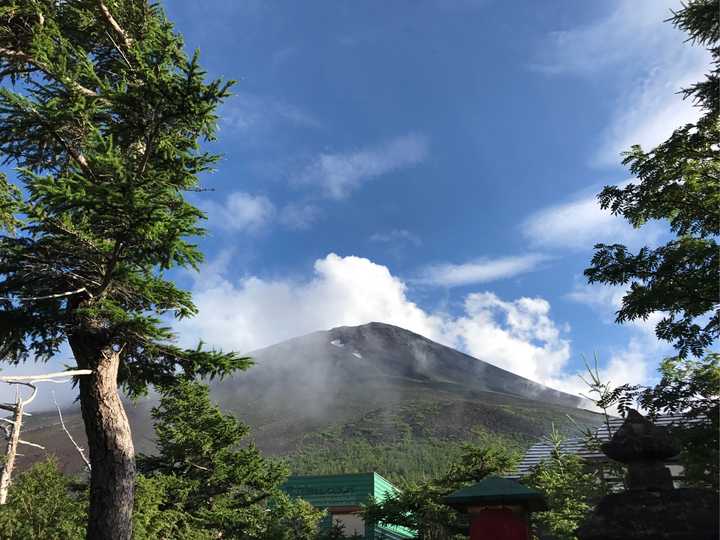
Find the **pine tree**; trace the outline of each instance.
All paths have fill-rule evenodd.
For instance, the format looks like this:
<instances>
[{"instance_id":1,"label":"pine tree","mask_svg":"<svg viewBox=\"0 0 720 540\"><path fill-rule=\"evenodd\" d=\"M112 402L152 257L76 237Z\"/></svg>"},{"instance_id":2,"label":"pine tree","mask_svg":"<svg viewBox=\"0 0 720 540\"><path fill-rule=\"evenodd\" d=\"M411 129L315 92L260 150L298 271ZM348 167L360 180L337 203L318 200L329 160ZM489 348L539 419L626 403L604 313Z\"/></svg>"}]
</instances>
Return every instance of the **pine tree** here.
<instances>
[{"instance_id":1,"label":"pine tree","mask_svg":"<svg viewBox=\"0 0 720 540\"><path fill-rule=\"evenodd\" d=\"M185 379L164 389L160 405L152 410L157 438L157 455L138 457L144 485L163 492L157 499L157 514L167 523L169 516L175 529L172 538L221 538L251 540L312 540L316 535L317 526L323 514L304 501L290 498L280 490L289 470L284 463L264 457L253 444L242 444L250 429L211 403L207 386ZM144 537L136 530L135 538Z\"/></svg>"},{"instance_id":2,"label":"pine tree","mask_svg":"<svg viewBox=\"0 0 720 540\"><path fill-rule=\"evenodd\" d=\"M206 81L196 54L189 59L183 50L183 42L159 7L146 0L2 0L0 4L0 147L5 163L16 167L16 179L0 178L0 358L11 363L48 360L67 340L79 367L93 369L93 375L79 379L79 394L92 467L87 538L124 540L130 538L135 466L130 427L117 391L120 386L131 395L143 394L149 384L167 384L181 371L188 375L221 376L248 363L235 354L175 346L167 316L188 317L196 312L190 295L164 276L171 267L196 267L203 257L191 238L204 233L197 221L205 216L184 198L185 191L198 189L198 175L211 167L218 157L200 149L199 142L214 138L217 106L228 95L229 83Z\"/></svg>"}]
</instances>

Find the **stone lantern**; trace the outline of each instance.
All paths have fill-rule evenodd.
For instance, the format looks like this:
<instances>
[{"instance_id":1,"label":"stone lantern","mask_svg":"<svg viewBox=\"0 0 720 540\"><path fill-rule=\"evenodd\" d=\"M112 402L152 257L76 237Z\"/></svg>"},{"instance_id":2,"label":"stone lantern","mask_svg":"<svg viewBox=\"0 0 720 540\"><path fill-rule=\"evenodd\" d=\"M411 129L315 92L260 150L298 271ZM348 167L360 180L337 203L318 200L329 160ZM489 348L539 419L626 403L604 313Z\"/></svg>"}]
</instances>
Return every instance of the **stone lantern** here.
<instances>
[{"instance_id":1,"label":"stone lantern","mask_svg":"<svg viewBox=\"0 0 720 540\"><path fill-rule=\"evenodd\" d=\"M664 464L667 459L677 454L680 449L666 429L655 425L636 411L631 410L621 428L615 433L610 441L602 445L603 452L610 458L626 465L626 490L605 496L576 532L579 540L717 540L720 536L718 498L712 490L695 488L675 488L669 471Z\"/></svg>"},{"instance_id":2,"label":"stone lantern","mask_svg":"<svg viewBox=\"0 0 720 540\"><path fill-rule=\"evenodd\" d=\"M530 540L529 512L547 510L547 504L542 494L515 481L495 476L489 476L478 483L450 494L444 498L445 504L470 516L470 540Z\"/></svg>"}]
</instances>

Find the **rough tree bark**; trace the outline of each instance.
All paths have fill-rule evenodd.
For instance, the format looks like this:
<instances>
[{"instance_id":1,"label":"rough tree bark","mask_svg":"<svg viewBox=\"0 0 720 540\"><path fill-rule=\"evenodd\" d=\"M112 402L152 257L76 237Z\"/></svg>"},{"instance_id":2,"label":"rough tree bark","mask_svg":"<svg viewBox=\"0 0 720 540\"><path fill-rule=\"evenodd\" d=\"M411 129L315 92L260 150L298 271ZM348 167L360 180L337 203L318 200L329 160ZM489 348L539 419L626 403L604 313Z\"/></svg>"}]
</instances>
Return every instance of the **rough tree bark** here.
<instances>
[{"instance_id":1,"label":"rough tree bark","mask_svg":"<svg viewBox=\"0 0 720 540\"><path fill-rule=\"evenodd\" d=\"M91 468L90 499L87 533L87 540L130 540L132 533L132 514L135 474L134 450L129 423L118 391L117 376L120 359L120 353L113 349L104 337L101 329L91 328L70 334L69 342L79 367L93 370L92 375L80 379L80 402L87 438Z\"/></svg>"}]
</instances>

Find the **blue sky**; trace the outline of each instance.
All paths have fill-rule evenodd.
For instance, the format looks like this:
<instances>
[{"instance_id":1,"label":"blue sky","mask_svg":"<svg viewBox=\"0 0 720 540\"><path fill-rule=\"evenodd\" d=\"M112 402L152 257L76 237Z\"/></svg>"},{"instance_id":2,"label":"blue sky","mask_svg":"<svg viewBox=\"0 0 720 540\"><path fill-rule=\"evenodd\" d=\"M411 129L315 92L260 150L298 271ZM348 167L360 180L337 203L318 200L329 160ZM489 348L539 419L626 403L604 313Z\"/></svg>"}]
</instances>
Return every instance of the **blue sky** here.
<instances>
[{"instance_id":1,"label":"blue sky","mask_svg":"<svg viewBox=\"0 0 720 540\"><path fill-rule=\"evenodd\" d=\"M202 243L209 261L200 274L178 278L195 292L201 315L178 326L188 344L201 337L221 347L250 350L305 332L377 320L398 324L534 379L573 391L580 389L575 373L582 368L581 355L599 354L606 375L618 383L650 380L659 359L671 350L654 339L652 320L622 327L612 323L622 290L587 286L582 276L596 242L623 242L635 247L659 242L665 234L662 224L650 224L637 231L598 209L593 197L604 184L629 180L617 154L635 142L650 147L667 137L673 128L696 117L697 112L674 93L701 76L709 63L705 52L683 43L685 37L663 21L678 3L647 0L592 2L558 1L552 3L469 0L283 2L223 0L203 2L179 0L165 6L190 48L199 48L208 74L238 80L234 95L221 110L219 141L211 147L225 156L216 173L201 180L215 191L194 198L208 214L210 234Z\"/></svg>"},{"instance_id":2,"label":"blue sky","mask_svg":"<svg viewBox=\"0 0 720 540\"><path fill-rule=\"evenodd\" d=\"M192 199L207 212L210 235L200 242L208 258L200 274L178 273L177 280L193 290L201 315L178 325L182 343L193 344L201 337L212 346L248 351L306 332L376 320L397 324L543 383L574 392L584 388L575 375L582 370L581 355L598 354L606 377L617 383L650 381L658 361L672 350L654 339L652 320L622 327L612 323L622 290L587 286L582 276L596 242L623 242L635 247L660 242L666 233L661 223L635 230L599 209L593 198L604 184L628 181L618 153L636 142L651 147L698 113L675 92L700 78L709 65L706 52L684 43L685 36L663 21L679 3L657 0L557 1L441 0L274 1L262 0L176 0L163 3L190 50L198 48L209 76L236 79L235 94L220 110L219 140L208 147L224 155L215 173L200 180L215 191L195 194Z\"/></svg>"}]
</instances>

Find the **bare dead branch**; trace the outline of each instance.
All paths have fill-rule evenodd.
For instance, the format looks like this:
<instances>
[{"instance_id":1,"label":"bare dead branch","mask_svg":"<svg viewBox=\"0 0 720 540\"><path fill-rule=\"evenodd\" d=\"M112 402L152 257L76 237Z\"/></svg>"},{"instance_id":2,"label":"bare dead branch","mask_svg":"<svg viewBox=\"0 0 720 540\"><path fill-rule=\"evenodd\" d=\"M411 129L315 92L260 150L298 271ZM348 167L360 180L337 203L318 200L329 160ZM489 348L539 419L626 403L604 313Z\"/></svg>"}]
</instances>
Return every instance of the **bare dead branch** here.
<instances>
[{"instance_id":1,"label":"bare dead branch","mask_svg":"<svg viewBox=\"0 0 720 540\"><path fill-rule=\"evenodd\" d=\"M84 287L73 291L48 295L35 297L20 297L16 298L10 297L4 297L0 298L4 300L17 300L22 302L42 300L65 297L86 292L92 299L93 295Z\"/></svg>"},{"instance_id":2,"label":"bare dead branch","mask_svg":"<svg viewBox=\"0 0 720 540\"><path fill-rule=\"evenodd\" d=\"M0 376L0 382L4 382L10 384L19 384L24 381L43 382L58 382L50 380L65 377L70 377L75 376L88 375L92 373L92 370L86 369L80 369L76 370L72 370L60 372L56 372L47 374L33 375Z\"/></svg>"},{"instance_id":3,"label":"bare dead branch","mask_svg":"<svg viewBox=\"0 0 720 540\"><path fill-rule=\"evenodd\" d=\"M43 450L47 449L45 447L40 445L19 439L18 442L20 444L38 448Z\"/></svg>"},{"instance_id":4,"label":"bare dead branch","mask_svg":"<svg viewBox=\"0 0 720 540\"><path fill-rule=\"evenodd\" d=\"M104 0L98 0L98 5L102 14L106 21L111 27L120 37L126 49L128 49L132 46L133 40L129 36L123 29L119 24L103 1Z\"/></svg>"},{"instance_id":5,"label":"bare dead branch","mask_svg":"<svg viewBox=\"0 0 720 540\"><path fill-rule=\"evenodd\" d=\"M85 464L87 471L91 471L91 465L88 458L86 456L84 450L75 440L66 426L63 418L61 410L55 398L54 392L52 392L53 400L56 406L59 418L61 425L67 436L71 442L78 452L81 458Z\"/></svg>"},{"instance_id":6,"label":"bare dead branch","mask_svg":"<svg viewBox=\"0 0 720 540\"><path fill-rule=\"evenodd\" d=\"M7 501L7 497L12 478L16 457L23 455L17 452L18 445L23 444L45 450L43 446L20 439L23 415L27 415L24 411L24 407L31 403L37 395L37 388L35 384L39 382L50 382L59 383L58 378L79 375L86 375L91 374L92 370L70 370L68 371L37 375L13 376L0 377L0 382L4 382L15 386L16 396L14 407L8 405L0 404L0 408L12 410L13 414L12 420L1 419L11 424L11 428L4 428L7 440L4 464L0 476L0 505L4 505ZM20 393L20 386L31 388L31 395L23 399ZM70 435L63 422L63 427L68 435Z\"/></svg>"},{"instance_id":7,"label":"bare dead branch","mask_svg":"<svg viewBox=\"0 0 720 540\"><path fill-rule=\"evenodd\" d=\"M2 403L4 404L0 404L0 409L10 411L8 412L15 412L15 406L16 405L12 404ZM26 413L23 413L24 416L33 416L29 413L24 412Z\"/></svg>"},{"instance_id":8,"label":"bare dead branch","mask_svg":"<svg viewBox=\"0 0 720 540\"><path fill-rule=\"evenodd\" d=\"M14 424L7 442L5 456L5 460L2 471L0 474L0 505L4 505L7 500L7 496L14 468L21 427L24 403L19 394L19 390L16 391L16 405L13 418Z\"/></svg>"},{"instance_id":9,"label":"bare dead branch","mask_svg":"<svg viewBox=\"0 0 720 540\"><path fill-rule=\"evenodd\" d=\"M54 75L47 66L30 55L22 51L11 50L4 47L0 47L0 56L28 64L43 72L47 76L57 80L68 87L87 97L100 97L96 92L82 85L71 79L66 79L60 78Z\"/></svg>"},{"instance_id":10,"label":"bare dead branch","mask_svg":"<svg viewBox=\"0 0 720 540\"><path fill-rule=\"evenodd\" d=\"M208 471L211 470L206 467L198 465L188 460L187 463L192 466L200 470L204 471Z\"/></svg>"}]
</instances>

